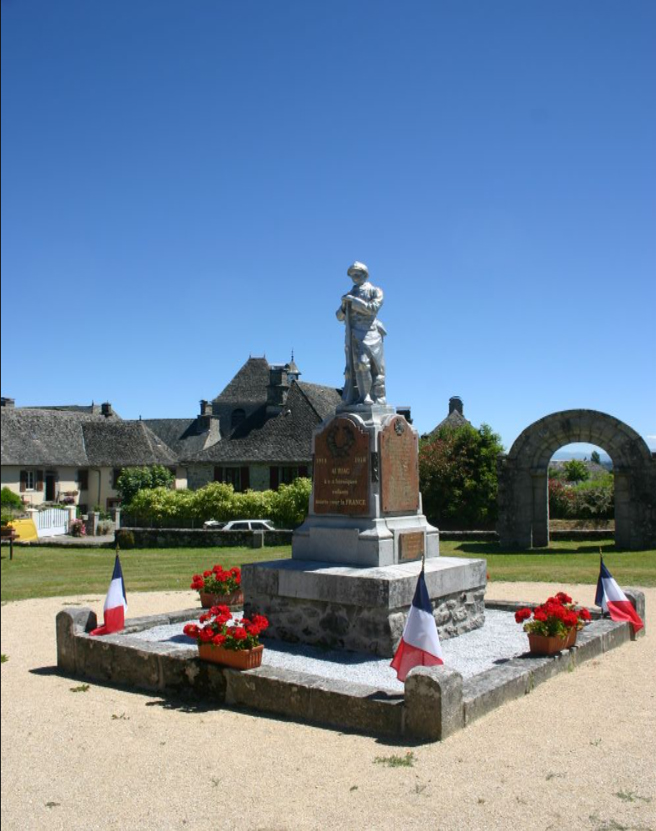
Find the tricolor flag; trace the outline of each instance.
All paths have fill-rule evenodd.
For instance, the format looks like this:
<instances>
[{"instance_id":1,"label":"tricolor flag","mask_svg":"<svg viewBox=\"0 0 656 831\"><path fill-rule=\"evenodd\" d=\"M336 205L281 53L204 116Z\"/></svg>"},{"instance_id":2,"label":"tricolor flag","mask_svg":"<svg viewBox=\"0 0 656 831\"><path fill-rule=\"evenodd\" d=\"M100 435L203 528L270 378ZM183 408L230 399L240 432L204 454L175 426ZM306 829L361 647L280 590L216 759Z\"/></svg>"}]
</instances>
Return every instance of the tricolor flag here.
<instances>
[{"instance_id":1,"label":"tricolor flag","mask_svg":"<svg viewBox=\"0 0 656 831\"><path fill-rule=\"evenodd\" d=\"M410 670L416 666L431 666L443 664L442 652L434 617L425 581L424 571L422 567L419 577L414 596L402 637L391 664L396 671L398 680L404 681Z\"/></svg>"},{"instance_id":2,"label":"tricolor flag","mask_svg":"<svg viewBox=\"0 0 656 831\"><path fill-rule=\"evenodd\" d=\"M644 624L633 606L606 567L601 558L600 565L600 572L597 585L595 604L601 608L603 612L608 613L613 621L627 621L631 624L634 634L644 627Z\"/></svg>"},{"instance_id":3,"label":"tricolor flag","mask_svg":"<svg viewBox=\"0 0 656 831\"><path fill-rule=\"evenodd\" d=\"M115 561L113 574L108 593L105 600L104 607L104 621L103 625L91 631L90 635L103 635L120 631L124 628L125 614L127 610L127 604L125 588L119 556L117 552Z\"/></svg>"}]
</instances>

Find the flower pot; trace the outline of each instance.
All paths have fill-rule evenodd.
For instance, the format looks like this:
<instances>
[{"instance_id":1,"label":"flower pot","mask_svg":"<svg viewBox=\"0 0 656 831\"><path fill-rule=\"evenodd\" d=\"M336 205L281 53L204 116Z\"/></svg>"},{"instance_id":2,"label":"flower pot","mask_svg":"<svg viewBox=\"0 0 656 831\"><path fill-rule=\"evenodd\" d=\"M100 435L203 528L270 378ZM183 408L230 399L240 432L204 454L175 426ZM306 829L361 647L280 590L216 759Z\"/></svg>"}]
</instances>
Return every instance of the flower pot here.
<instances>
[{"instance_id":1,"label":"flower pot","mask_svg":"<svg viewBox=\"0 0 656 831\"><path fill-rule=\"evenodd\" d=\"M243 605L244 599L243 592L239 589L229 594L220 595L199 591L202 608L210 608L216 605L225 605L231 607L241 605Z\"/></svg>"},{"instance_id":2,"label":"flower pot","mask_svg":"<svg viewBox=\"0 0 656 831\"><path fill-rule=\"evenodd\" d=\"M576 642L577 628L571 628L566 637L554 636L546 636L528 632L529 650L531 654L540 655L552 655L556 654L562 650L572 647Z\"/></svg>"},{"instance_id":3,"label":"flower pot","mask_svg":"<svg viewBox=\"0 0 656 831\"><path fill-rule=\"evenodd\" d=\"M208 661L241 670L247 670L256 668L261 665L264 646L265 645L261 644L251 649L239 650L231 650L212 644L198 644L199 659Z\"/></svg>"}]
</instances>

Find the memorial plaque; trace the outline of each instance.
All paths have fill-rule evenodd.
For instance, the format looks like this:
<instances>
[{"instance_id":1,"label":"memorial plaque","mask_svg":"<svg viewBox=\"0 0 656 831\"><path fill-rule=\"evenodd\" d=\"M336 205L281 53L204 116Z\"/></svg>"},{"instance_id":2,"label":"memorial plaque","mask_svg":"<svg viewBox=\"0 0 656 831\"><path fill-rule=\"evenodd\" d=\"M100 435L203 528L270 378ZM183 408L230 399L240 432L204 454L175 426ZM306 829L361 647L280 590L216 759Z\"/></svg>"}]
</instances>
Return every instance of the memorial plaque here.
<instances>
[{"instance_id":1,"label":"memorial plaque","mask_svg":"<svg viewBox=\"0 0 656 831\"><path fill-rule=\"evenodd\" d=\"M424 554L424 532L407 532L399 534L399 560L400 562L420 559Z\"/></svg>"},{"instance_id":2,"label":"memorial plaque","mask_svg":"<svg viewBox=\"0 0 656 831\"><path fill-rule=\"evenodd\" d=\"M416 435L402 416L394 416L380 434L380 454L382 506L383 513L400 512L417 512L419 505L418 444Z\"/></svg>"},{"instance_id":3,"label":"memorial plaque","mask_svg":"<svg viewBox=\"0 0 656 831\"><path fill-rule=\"evenodd\" d=\"M369 513L369 460L370 454L368 433L348 418L338 417L331 421L315 439L314 470L314 514L365 515Z\"/></svg>"}]
</instances>

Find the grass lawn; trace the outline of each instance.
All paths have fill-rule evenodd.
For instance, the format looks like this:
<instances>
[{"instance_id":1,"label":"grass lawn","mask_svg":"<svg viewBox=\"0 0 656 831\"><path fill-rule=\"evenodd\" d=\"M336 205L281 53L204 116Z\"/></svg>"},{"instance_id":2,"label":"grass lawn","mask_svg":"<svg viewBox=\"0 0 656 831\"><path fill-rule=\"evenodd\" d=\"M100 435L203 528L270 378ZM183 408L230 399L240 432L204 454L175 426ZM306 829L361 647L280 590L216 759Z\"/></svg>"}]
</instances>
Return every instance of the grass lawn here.
<instances>
[{"instance_id":1,"label":"grass lawn","mask_svg":"<svg viewBox=\"0 0 656 831\"><path fill-rule=\"evenodd\" d=\"M114 548L101 549L77 547L14 547L14 559L9 561L9 548L3 545L1 567L2 584L1 601L43 597L106 593L111 579L115 554ZM223 548L121 549L120 558L127 592L189 589L193 574L212 567L217 562L226 568L252 562L285 558L291 555L290 546L260 548Z\"/></svg>"},{"instance_id":2,"label":"grass lawn","mask_svg":"<svg viewBox=\"0 0 656 831\"><path fill-rule=\"evenodd\" d=\"M525 553L501 552L498 543L488 543L444 541L439 544L442 556L486 558L490 579L494 581L512 581L575 583L596 583L599 575L599 552L603 551L604 561L613 576L621 586L636 586L651 587L656 586L656 550L636 551L617 551L612 540L601 540L592 542L553 541L548 549L538 549Z\"/></svg>"},{"instance_id":3,"label":"grass lawn","mask_svg":"<svg viewBox=\"0 0 656 831\"><path fill-rule=\"evenodd\" d=\"M656 586L656 551L628 552L616 551L612 540L595 542L554 542L549 550L523 553L502 553L496 543L442 541L440 545L442 556L486 558L491 581L595 583L599 573L599 548L603 549L605 563L620 585ZM54 547L25 547L15 546L13 562L9 560L9 547L2 547L2 601L54 596L107 593L113 567L114 550ZM121 550L121 560L127 592L188 589L193 574L220 563L225 567L259 561L288 558L292 553L289 545L254 550L249 548L220 549L192 548Z\"/></svg>"}]
</instances>

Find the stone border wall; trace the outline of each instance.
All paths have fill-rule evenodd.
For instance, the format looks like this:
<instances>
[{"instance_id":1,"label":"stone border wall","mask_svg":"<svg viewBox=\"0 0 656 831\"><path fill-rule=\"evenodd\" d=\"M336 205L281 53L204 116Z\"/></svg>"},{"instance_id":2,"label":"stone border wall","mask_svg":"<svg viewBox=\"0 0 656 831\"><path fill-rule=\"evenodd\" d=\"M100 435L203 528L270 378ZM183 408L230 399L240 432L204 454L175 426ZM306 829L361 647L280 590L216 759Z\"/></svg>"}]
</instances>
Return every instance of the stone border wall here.
<instances>
[{"instance_id":1,"label":"stone border wall","mask_svg":"<svg viewBox=\"0 0 656 831\"><path fill-rule=\"evenodd\" d=\"M276 546L291 545L292 535L292 530L256 531L223 531L216 529L169 529L124 527L120 530L124 535L127 531L132 534L134 541L134 548L210 547L214 548L242 546L257 548L265 546Z\"/></svg>"},{"instance_id":2,"label":"stone border wall","mask_svg":"<svg viewBox=\"0 0 656 831\"><path fill-rule=\"evenodd\" d=\"M519 656L463 682L462 675L443 666L414 668L408 675L403 696L394 697L370 686L266 667L242 672L198 660L196 647L175 648L159 643L148 643L129 636L139 630L188 620L198 614L197 608L169 614L128 620L124 633L94 638L87 633L97 625L96 615L88 608L70 608L60 611L56 618L58 668L65 674L177 696L193 696L220 706L242 707L337 728L426 742L444 739L504 703L530 693L538 684L636 638L629 624L598 618L578 633L576 646L550 657ZM624 590L646 623L644 594L632 588ZM489 607L513 611L529 603L490 603Z\"/></svg>"}]
</instances>

